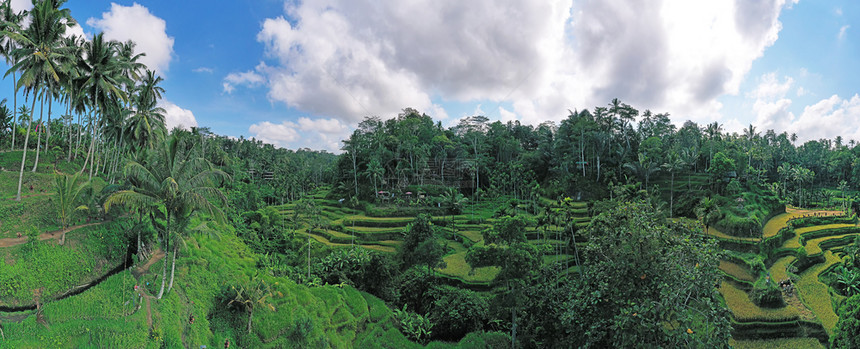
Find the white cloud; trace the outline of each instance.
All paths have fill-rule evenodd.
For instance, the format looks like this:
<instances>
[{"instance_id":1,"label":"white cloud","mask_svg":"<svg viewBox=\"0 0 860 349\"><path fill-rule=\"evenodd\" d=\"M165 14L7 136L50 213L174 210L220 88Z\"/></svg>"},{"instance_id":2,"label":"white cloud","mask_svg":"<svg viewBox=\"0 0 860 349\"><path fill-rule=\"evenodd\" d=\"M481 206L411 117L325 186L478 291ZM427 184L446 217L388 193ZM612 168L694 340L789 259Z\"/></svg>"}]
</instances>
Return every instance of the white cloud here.
<instances>
[{"instance_id":1,"label":"white cloud","mask_svg":"<svg viewBox=\"0 0 860 349\"><path fill-rule=\"evenodd\" d=\"M514 121L518 119L516 113L513 112L508 110L503 107L498 107L500 119L503 122Z\"/></svg>"},{"instance_id":2,"label":"white cloud","mask_svg":"<svg viewBox=\"0 0 860 349\"><path fill-rule=\"evenodd\" d=\"M197 68L192 70L193 72L198 73L204 73L211 74L215 71L211 68L207 67L199 67Z\"/></svg>"},{"instance_id":3,"label":"white cloud","mask_svg":"<svg viewBox=\"0 0 860 349\"><path fill-rule=\"evenodd\" d=\"M256 39L266 47L266 62L247 72L229 74L223 81L225 93L241 86L266 86L269 99L312 114L337 119L353 124L367 115L393 116L406 105L436 114L438 101L510 102L514 110L507 110L525 123L563 119L569 109L606 105L613 97L642 109L669 112L677 118L710 121L721 117L719 96L740 93L740 87L754 62L775 42L782 27L778 19L782 10L791 6L797 0L729 1L695 2L684 0L607 0L495 1L489 0L432 2L384 0L372 6L348 0L327 0L285 4L284 16L265 19Z\"/></svg>"},{"instance_id":4,"label":"white cloud","mask_svg":"<svg viewBox=\"0 0 860 349\"><path fill-rule=\"evenodd\" d=\"M844 39L848 29L850 28L850 25L845 25L841 27L837 36L839 40L840 40Z\"/></svg>"},{"instance_id":5,"label":"white cloud","mask_svg":"<svg viewBox=\"0 0 860 349\"><path fill-rule=\"evenodd\" d=\"M856 94L849 99L843 99L836 95L831 96L805 108L799 118L788 127L788 133L796 133L800 142L824 138L832 139L839 135L847 140L851 139L860 140L860 95Z\"/></svg>"},{"instance_id":6,"label":"white cloud","mask_svg":"<svg viewBox=\"0 0 860 349\"><path fill-rule=\"evenodd\" d=\"M252 87L261 85L266 82L266 78L262 75L254 71L247 71L249 72L231 73L224 78L223 87L224 92L228 93L228 94L233 92L236 86L245 86ZM262 63L257 69L264 70L266 66Z\"/></svg>"},{"instance_id":7,"label":"white cloud","mask_svg":"<svg viewBox=\"0 0 860 349\"><path fill-rule=\"evenodd\" d=\"M253 124L249 127L249 132L257 139L281 147L295 149L312 144L318 149L323 149L335 153L340 153L341 140L348 138L352 128L337 119L312 119L305 117L300 117L297 122L285 121L278 124L267 121Z\"/></svg>"},{"instance_id":8,"label":"white cloud","mask_svg":"<svg viewBox=\"0 0 860 349\"><path fill-rule=\"evenodd\" d=\"M168 130L178 127L185 129L190 129L190 127L197 127L198 124L192 110L184 109L169 101L162 99L159 105L166 110L165 119L165 123Z\"/></svg>"},{"instance_id":9,"label":"white cloud","mask_svg":"<svg viewBox=\"0 0 860 349\"><path fill-rule=\"evenodd\" d=\"M121 41L132 40L137 44L136 51L147 54L139 60L163 76L168 71L173 52L174 38L169 36L166 32L166 21L154 15L144 6L134 3L130 6L123 6L112 2L110 12L103 12L101 19L90 18L85 22L90 26L103 31L106 39Z\"/></svg>"},{"instance_id":10,"label":"white cloud","mask_svg":"<svg viewBox=\"0 0 860 349\"><path fill-rule=\"evenodd\" d=\"M776 77L776 73L773 72L762 75L759 79L759 85L752 91L747 94L748 97L763 99L785 96L794 82L793 78L785 76L783 82L779 82L778 78Z\"/></svg>"},{"instance_id":11,"label":"white cloud","mask_svg":"<svg viewBox=\"0 0 860 349\"><path fill-rule=\"evenodd\" d=\"M30 10L33 6L33 5L31 0L12 0L11 3L12 9L16 12L18 12L24 10Z\"/></svg>"},{"instance_id":12,"label":"white cloud","mask_svg":"<svg viewBox=\"0 0 860 349\"><path fill-rule=\"evenodd\" d=\"M805 88L801 86L800 88L799 86L796 92L796 93L798 97L804 96L808 94L808 92Z\"/></svg>"}]
</instances>

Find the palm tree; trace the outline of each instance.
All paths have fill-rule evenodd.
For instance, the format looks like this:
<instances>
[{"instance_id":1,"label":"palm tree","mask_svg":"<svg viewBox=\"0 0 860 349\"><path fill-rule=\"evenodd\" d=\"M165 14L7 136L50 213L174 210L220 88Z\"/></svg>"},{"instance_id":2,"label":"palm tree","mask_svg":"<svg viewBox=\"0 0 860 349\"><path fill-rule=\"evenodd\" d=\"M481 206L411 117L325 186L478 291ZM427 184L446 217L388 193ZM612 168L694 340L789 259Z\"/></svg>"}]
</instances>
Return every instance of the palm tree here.
<instances>
[{"instance_id":1,"label":"palm tree","mask_svg":"<svg viewBox=\"0 0 860 349\"><path fill-rule=\"evenodd\" d=\"M674 178L675 172L683 169L686 164L681 158L681 156L673 149L669 154L667 158L667 162L662 165L662 167L669 171L671 176L670 185L670 217L674 216L673 215L674 189Z\"/></svg>"},{"instance_id":2,"label":"palm tree","mask_svg":"<svg viewBox=\"0 0 860 349\"><path fill-rule=\"evenodd\" d=\"M699 217L705 228L705 232L707 233L709 226L719 218L720 211L719 207L714 199L705 197L701 200L699 205L696 209L696 213Z\"/></svg>"},{"instance_id":3,"label":"palm tree","mask_svg":"<svg viewBox=\"0 0 860 349\"><path fill-rule=\"evenodd\" d=\"M713 159L714 154L713 149L714 142L719 139L722 131L722 125L715 121L714 123L708 124L705 130L709 137L709 157L708 168L710 165L710 163Z\"/></svg>"},{"instance_id":4,"label":"palm tree","mask_svg":"<svg viewBox=\"0 0 860 349\"><path fill-rule=\"evenodd\" d=\"M36 98L47 83L60 83L62 72L59 68L59 63L64 55L64 48L59 45L67 27L71 27L75 23L68 9L58 9L66 0L46 0L35 4L29 15L30 23L27 28L22 30L13 23L6 23L12 27L0 33L16 42L18 47L11 51L17 62L7 71L5 75L18 71L23 72L15 85L15 91L21 88L25 88L25 96L31 92L33 98L31 112L35 107ZM32 118L30 118L23 152L16 200L20 202L21 194L21 188L29 138L32 125ZM44 103L44 92L41 99Z\"/></svg>"},{"instance_id":5,"label":"palm tree","mask_svg":"<svg viewBox=\"0 0 860 349\"><path fill-rule=\"evenodd\" d=\"M11 5L11 0L4 0L0 6L0 30L5 31L13 31L19 29L22 21L27 13L26 11L14 12ZM12 53L16 46L15 41L8 37L8 35L2 34L3 38L0 42L0 55L4 55L7 65L14 66L18 61ZM17 83L16 72L12 71L13 92L12 139L10 150L14 150L17 130L16 115L14 114L17 109Z\"/></svg>"},{"instance_id":6,"label":"palm tree","mask_svg":"<svg viewBox=\"0 0 860 349\"><path fill-rule=\"evenodd\" d=\"M66 228L68 228L75 212L83 210L88 210L88 206L78 204L82 196L86 194L91 188L90 183L86 182L78 185L80 172L73 175L69 175L57 172L55 175L55 188L57 192L57 196L58 216L61 222L62 230L62 236L60 241L60 245L64 245L66 232Z\"/></svg>"},{"instance_id":7,"label":"palm tree","mask_svg":"<svg viewBox=\"0 0 860 349\"><path fill-rule=\"evenodd\" d=\"M143 94L138 94L135 99L135 109L128 122L128 127L130 131L130 137L136 149L153 148L156 144L158 139L164 136L167 132L165 125L165 117L166 111L157 105L157 100L148 98L144 98Z\"/></svg>"},{"instance_id":8,"label":"palm tree","mask_svg":"<svg viewBox=\"0 0 860 349\"><path fill-rule=\"evenodd\" d=\"M122 76L123 68L116 56L114 48L115 42L105 42L102 32L95 35L91 41L86 42L84 46L85 58L81 63L80 67L84 77L83 88L86 92L92 107L100 117L104 117L108 109L110 101L115 99L126 100L126 93L120 89L126 78ZM90 131L93 136L90 144L90 148L87 158L90 165L90 171L89 175L91 180L94 170L94 160L96 137L95 129L92 118L90 124Z\"/></svg>"},{"instance_id":9,"label":"palm tree","mask_svg":"<svg viewBox=\"0 0 860 349\"><path fill-rule=\"evenodd\" d=\"M112 206L125 204L139 208L158 207L157 214L163 214L166 222L163 239L165 253L170 253L170 241L184 234L188 219L194 212L203 211L220 223L224 221L224 215L221 209L208 200L214 199L226 205L226 196L215 186L231 178L226 173L213 167L208 161L196 156L193 150L175 136L171 136L168 140L148 156L143 164L132 160L126 165L124 171L133 189L119 191L111 194L105 202L105 209L109 210ZM166 266L164 262L162 276L162 285L157 298L162 297L167 279ZM179 243L174 244L171 265L171 285Z\"/></svg>"},{"instance_id":10,"label":"palm tree","mask_svg":"<svg viewBox=\"0 0 860 349\"><path fill-rule=\"evenodd\" d=\"M650 175L660 170L655 162L643 153L638 153L638 161L636 162L625 163L623 166L629 170L635 175L645 180L645 185L646 191L648 187Z\"/></svg>"},{"instance_id":11,"label":"palm tree","mask_svg":"<svg viewBox=\"0 0 860 349\"><path fill-rule=\"evenodd\" d=\"M238 287L232 285L232 289L236 294L234 298L228 302L228 305L235 303L243 306L248 312L248 319L247 328L249 335L251 332L252 319L254 309L259 306L265 308L275 311L276 309L270 300L276 295L283 296L281 292L277 291L273 291L271 286L257 274L245 285Z\"/></svg>"}]
</instances>

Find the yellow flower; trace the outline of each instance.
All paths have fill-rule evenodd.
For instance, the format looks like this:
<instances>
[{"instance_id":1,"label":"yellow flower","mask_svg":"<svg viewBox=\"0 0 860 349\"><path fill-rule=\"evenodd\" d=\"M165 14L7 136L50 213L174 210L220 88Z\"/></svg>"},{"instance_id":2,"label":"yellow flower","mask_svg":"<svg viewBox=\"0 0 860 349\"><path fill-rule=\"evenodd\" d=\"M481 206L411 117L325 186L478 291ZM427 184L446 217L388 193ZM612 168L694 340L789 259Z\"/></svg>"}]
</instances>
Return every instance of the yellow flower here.
<instances>
[{"instance_id":1,"label":"yellow flower","mask_svg":"<svg viewBox=\"0 0 860 349\"><path fill-rule=\"evenodd\" d=\"M693 329L692 331L689 327L686 332L689 334L692 334L693 333Z\"/></svg>"},{"instance_id":2,"label":"yellow flower","mask_svg":"<svg viewBox=\"0 0 860 349\"><path fill-rule=\"evenodd\" d=\"M696 263L695 267L698 268L699 268L699 263Z\"/></svg>"}]
</instances>

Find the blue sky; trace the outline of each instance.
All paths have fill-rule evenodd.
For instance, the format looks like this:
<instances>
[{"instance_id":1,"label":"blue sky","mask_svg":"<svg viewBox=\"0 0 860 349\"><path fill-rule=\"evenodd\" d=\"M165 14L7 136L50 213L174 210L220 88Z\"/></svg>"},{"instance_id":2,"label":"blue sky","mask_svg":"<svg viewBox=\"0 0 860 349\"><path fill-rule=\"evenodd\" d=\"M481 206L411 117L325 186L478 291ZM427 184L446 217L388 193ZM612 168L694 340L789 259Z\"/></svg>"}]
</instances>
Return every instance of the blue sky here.
<instances>
[{"instance_id":1,"label":"blue sky","mask_svg":"<svg viewBox=\"0 0 860 349\"><path fill-rule=\"evenodd\" d=\"M734 1L558 0L538 2L478 0L470 1L371 1L330 0L306 2L266 0L208 1L70 1L66 4L82 27L75 30L90 35L103 31L108 38L139 40L138 48L148 54L144 61L165 77L165 102L171 124L207 126L220 135L253 137L288 148L304 147L335 151L364 116L394 117L401 108L413 107L450 126L461 117L478 113L500 120L518 120L530 124L563 119L568 110L606 105L615 96L641 110L669 113L677 125L689 119L703 125L717 120L729 132L739 132L748 125L797 134L800 140L834 137L860 140L860 88L857 84L859 55L860 5L855 1L738 0ZM11 81L0 82L0 94L11 96Z\"/></svg>"}]
</instances>

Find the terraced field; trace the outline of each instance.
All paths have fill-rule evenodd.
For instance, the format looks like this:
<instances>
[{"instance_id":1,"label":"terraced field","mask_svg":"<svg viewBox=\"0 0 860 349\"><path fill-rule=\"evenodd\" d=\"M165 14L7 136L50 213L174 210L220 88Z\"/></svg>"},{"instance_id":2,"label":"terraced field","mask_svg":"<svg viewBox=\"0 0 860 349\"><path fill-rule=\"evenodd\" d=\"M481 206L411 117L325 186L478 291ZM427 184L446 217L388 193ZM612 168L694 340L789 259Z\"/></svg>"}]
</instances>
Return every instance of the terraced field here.
<instances>
[{"instance_id":1,"label":"terraced field","mask_svg":"<svg viewBox=\"0 0 860 349\"><path fill-rule=\"evenodd\" d=\"M322 195L317 195L311 199L318 212L314 229L307 227L309 219L305 219L306 224L298 229L296 233L310 236L314 241L333 247L347 247L358 246L380 252L395 253L414 217L370 217L363 212L344 207L336 201L323 199ZM439 274L467 285L476 285L486 288L499 272L499 267L472 268L464 259L468 250L466 246L483 244L482 231L491 227L495 220L491 216L496 207L491 203L481 204L461 215L434 216L432 220L444 233L446 237L442 242L448 247L449 253L444 256L445 267L436 269ZM544 263L556 263L572 260L572 256L564 254L564 242L556 239L558 235L551 226L547 232L532 226L527 228L526 235L531 243L550 245L547 249L550 253L542 257ZM572 205L574 215L573 220L579 226L586 226L590 221L587 204L583 202L576 202ZM280 213L286 217L296 217L296 204L288 204L276 207ZM554 205L554 201L544 199L545 203ZM576 263L570 262L574 269Z\"/></svg>"},{"instance_id":2,"label":"terraced field","mask_svg":"<svg viewBox=\"0 0 860 349\"><path fill-rule=\"evenodd\" d=\"M842 260L833 250L852 243L854 237L860 234L851 229L859 225L838 223L827 224L827 220L835 223L837 218L825 218L823 224L795 229L793 236L783 238L784 243L776 249L780 251L767 267L768 275L773 282L792 279L796 291L792 293L783 291L783 297L788 305L775 309L758 307L750 298L748 290L758 277L750 272L750 268L744 261L721 261L720 270L727 275L719 290L734 318L735 328L733 346L740 348L773 348L780 347L803 348L820 348L833 333L838 318L834 310L834 303L829 286L821 281L820 276ZM765 238L773 237L793 219L812 216L822 217L839 216L841 212L831 211L818 211L787 208L787 212L776 216L766 223L763 229ZM727 238L715 229L707 234L721 238ZM806 256L798 257L797 252L802 246Z\"/></svg>"}]
</instances>

